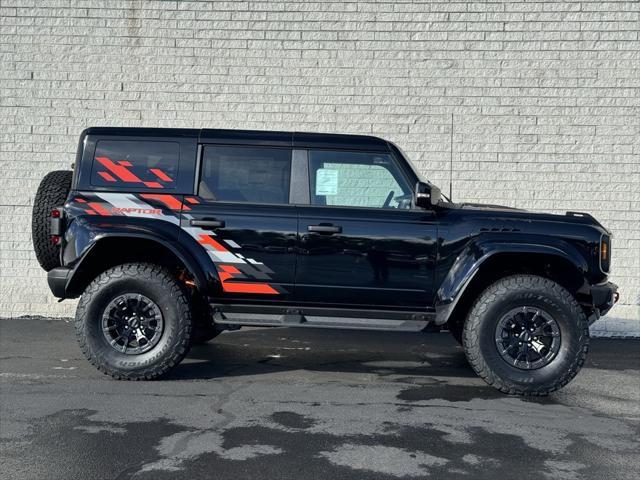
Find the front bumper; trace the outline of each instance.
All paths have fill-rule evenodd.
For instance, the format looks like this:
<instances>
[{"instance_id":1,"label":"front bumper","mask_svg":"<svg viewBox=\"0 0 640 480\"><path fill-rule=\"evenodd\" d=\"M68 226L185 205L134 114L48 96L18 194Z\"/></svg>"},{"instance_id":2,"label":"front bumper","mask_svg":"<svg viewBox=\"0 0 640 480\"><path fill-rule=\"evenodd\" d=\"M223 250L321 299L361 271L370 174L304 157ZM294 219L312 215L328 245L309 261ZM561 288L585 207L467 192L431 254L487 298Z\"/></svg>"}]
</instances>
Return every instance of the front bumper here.
<instances>
[{"instance_id":1,"label":"front bumper","mask_svg":"<svg viewBox=\"0 0 640 480\"><path fill-rule=\"evenodd\" d=\"M618 286L611 282L591 286L591 296L594 312L589 319L591 324L599 318L607 313L613 306L617 302L619 297L618 292Z\"/></svg>"}]
</instances>

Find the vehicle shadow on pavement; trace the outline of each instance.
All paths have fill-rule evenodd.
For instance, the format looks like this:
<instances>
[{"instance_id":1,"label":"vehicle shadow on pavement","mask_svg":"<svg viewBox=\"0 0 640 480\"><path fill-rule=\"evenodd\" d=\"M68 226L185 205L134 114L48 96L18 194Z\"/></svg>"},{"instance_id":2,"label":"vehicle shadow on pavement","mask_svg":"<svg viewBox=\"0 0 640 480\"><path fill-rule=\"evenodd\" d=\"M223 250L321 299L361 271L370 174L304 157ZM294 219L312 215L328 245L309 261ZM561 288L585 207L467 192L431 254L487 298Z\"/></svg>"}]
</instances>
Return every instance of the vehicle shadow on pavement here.
<instances>
[{"instance_id":1,"label":"vehicle shadow on pavement","mask_svg":"<svg viewBox=\"0 0 640 480\"><path fill-rule=\"evenodd\" d=\"M505 396L478 378L469 365L462 349L448 333L417 333L346 331L277 328L279 329L258 329L225 333L206 344L193 347L187 359L163 379L170 381L268 375L290 372L305 372L305 378L311 379L314 373L331 374L336 373L336 381L349 382L352 378L359 383L367 376L382 382L399 384L398 399L404 401L418 401L436 398L444 398L454 401L463 401L475 398L497 398Z\"/></svg>"}]
</instances>

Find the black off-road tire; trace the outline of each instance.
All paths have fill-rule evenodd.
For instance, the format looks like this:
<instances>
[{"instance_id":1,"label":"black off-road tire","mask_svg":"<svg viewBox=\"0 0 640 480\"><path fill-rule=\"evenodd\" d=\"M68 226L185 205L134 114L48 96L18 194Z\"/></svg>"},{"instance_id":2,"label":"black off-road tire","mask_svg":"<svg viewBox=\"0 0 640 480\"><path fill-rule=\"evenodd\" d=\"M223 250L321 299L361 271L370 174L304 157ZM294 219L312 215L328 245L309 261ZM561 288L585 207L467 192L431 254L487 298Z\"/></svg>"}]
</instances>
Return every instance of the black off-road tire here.
<instances>
[{"instance_id":1,"label":"black off-road tire","mask_svg":"<svg viewBox=\"0 0 640 480\"><path fill-rule=\"evenodd\" d=\"M463 335L463 344L467 359L476 373L490 385L503 392L509 394L544 396L564 386L575 377L585 362L589 347L589 331L587 318L577 301L564 287L547 278L530 275L514 275L502 279L489 286L479 297L471 309L464 326ZM533 370L519 369L504 360L498 351L495 338L496 327L502 316L510 310L525 305L541 308L548 312L556 322L560 332L560 347L558 352L549 364Z\"/></svg>"},{"instance_id":2,"label":"black off-road tire","mask_svg":"<svg viewBox=\"0 0 640 480\"><path fill-rule=\"evenodd\" d=\"M157 265L144 263L131 263L116 266L104 272L91 282L81 297L76 313L75 324L76 336L83 354L98 370L119 380L151 380L163 375L181 362L188 352L191 344L192 324L190 306L184 291L169 271ZM144 353L129 355L119 352L109 344L102 331L102 316L109 303L117 297L129 293L141 294L153 301L160 309L164 323L162 333L158 342L153 348Z\"/></svg>"},{"instance_id":3,"label":"black off-road tire","mask_svg":"<svg viewBox=\"0 0 640 480\"><path fill-rule=\"evenodd\" d=\"M40 183L34 201L32 213L32 239L37 261L46 272L60 266L60 246L52 244L50 236L50 216L52 209L64 205L70 191L72 180L72 171L54 171L47 174Z\"/></svg>"},{"instance_id":4,"label":"black off-road tire","mask_svg":"<svg viewBox=\"0 0 640 480\"><path fill-rule=\"evenodd\" d=\"M197 293L193 295L191 302L191 306L193 322L192 339L192 345L199 345L204 344L216 337L223 331L213 323L212 314L213 313L208 303Z\"/></svg>"}]
</instances>

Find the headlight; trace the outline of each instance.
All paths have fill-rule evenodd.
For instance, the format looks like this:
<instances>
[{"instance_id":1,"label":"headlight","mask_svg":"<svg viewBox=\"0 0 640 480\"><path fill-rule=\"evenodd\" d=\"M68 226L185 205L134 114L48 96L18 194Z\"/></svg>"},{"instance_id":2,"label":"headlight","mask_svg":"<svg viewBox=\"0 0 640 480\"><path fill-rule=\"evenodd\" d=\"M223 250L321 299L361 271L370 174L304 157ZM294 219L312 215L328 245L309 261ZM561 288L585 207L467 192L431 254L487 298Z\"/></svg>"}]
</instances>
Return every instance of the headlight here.
<instances>
[{"instance_id":1,"label":"headlight","mask_svg":"<svg viewBox=\"0 0 640 480\"><path fill-rule=\"evenodd\" d=\"M605 273L608 273L610 268L611 248L611 240L608 235L604 235L601 237L599 250L600 266L601 270Z\"/></svg>"}]
</instances>

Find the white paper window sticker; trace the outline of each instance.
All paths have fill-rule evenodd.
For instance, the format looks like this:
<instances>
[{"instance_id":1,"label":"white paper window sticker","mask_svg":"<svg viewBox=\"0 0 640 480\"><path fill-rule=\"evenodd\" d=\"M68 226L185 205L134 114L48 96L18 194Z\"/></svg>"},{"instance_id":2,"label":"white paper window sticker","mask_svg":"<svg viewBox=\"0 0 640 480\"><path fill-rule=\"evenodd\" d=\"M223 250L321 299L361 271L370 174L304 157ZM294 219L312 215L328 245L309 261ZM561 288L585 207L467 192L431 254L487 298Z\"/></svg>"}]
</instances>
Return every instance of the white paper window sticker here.
<instances>
[{"instance_id":1,"label":"white paper window sticker","mask_svg":"<svg viewBox=\"0 0 640 480\"><path fill-rule=\"evenodd\" d=\"M338 195L338 170L332 169L324 169L318 169L316 173L316 178L315 195Z\"/></svg>"}]
</instances>

